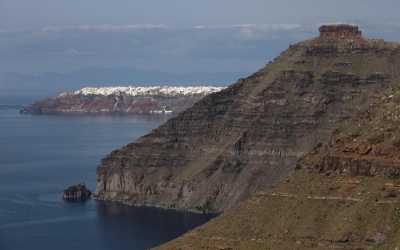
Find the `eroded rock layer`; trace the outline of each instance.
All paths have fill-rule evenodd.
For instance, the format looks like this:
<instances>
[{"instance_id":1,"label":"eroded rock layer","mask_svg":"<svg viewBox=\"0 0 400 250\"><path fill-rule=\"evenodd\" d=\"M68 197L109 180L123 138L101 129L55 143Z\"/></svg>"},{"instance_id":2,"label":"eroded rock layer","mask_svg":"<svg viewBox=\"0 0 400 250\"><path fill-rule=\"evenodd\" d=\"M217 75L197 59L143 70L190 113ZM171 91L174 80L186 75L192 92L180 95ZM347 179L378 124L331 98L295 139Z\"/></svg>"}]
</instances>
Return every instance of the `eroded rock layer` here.
<instances>
[{"instance_id":1,"label":"eroded rock layer","mask_svg":"<svg viewBox=\"0 0 400 250\"><path fill-rule=\"evenodd\" d=\"M400 151L399 147L400 131L400 87L395 87L391 93L385 96L376 104L366 107L347 123L334 132L330 141L320 145L309 153L299 159L296 171L281 181L236 206L209 222L156 249L319 249L400 249Z\"/></svg>"},{"instance_id":2,"label":"eroded rock layer","mask_svg":"<svg viewBox=\"0 0 400 250\"><path fill-rule=\"evenodd\" d=\"M319 37L293 45L273 61L257 72L245 79L240 79L228 88L220 92L208 95L191 108L184 111L147 135L128 145L113 152L103 159L97 170L98 187L96 193L97 198L122 201L130 204L156 206L202 212L218 212L223 211L283 178L293 171L297 158L312 149L320 142L327 140L332 131L349 118L362 107L376 101L378 97L400 79L399 67L400 63L399 44L378 40L364 39L354 26L337 25L322 29Z\"/></svg>"},{"instance_id":3,"label":"eroded rock layer","mask_svg":"<svg viewBox=\"0 0 400 250\"><path fill-rule=\"evenodd\" d=\"M384 96L376 103L364 109L355 116L351 122L347 123L335 130L329 143L320 144L310 153L301 158L297 164L297 169L306 168L316 169L319 173L336 174L346 173L355 176L361 175L368 176L384 176L393 179L400 179L400 97L399 86L395 86L390 94Z\"/></svg>"}]
</instances>

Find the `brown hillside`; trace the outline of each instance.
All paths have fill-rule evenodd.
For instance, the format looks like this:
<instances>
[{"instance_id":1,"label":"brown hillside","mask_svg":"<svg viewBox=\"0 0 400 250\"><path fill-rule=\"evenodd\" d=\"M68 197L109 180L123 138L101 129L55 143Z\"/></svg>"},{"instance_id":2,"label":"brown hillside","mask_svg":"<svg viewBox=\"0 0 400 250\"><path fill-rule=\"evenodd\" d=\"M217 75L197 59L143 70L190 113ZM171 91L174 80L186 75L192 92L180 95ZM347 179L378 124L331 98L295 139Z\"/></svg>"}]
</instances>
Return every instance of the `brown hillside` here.
<instances>
[{"instance_id":1,"label":"brown hillside","mask_svg":"<svg viewBox=\"0 0 400 250\"><path fill-rule=\"evenodd\" d=\"M351 122L345 124L339 129L335 130L329 143L323 144L301 159L297 164L297 168L312 167L320 172L333 173L348 173L352 175L358 175L360 174L368 176L383 175L393 179L400 179L400 95L398 91L399 87L396 86L391 94L385 96L377 103L366 108L360 112L353 118Z\"/></svg>"},{"instance_id":2,"label":"brown hillside","mask_svg":"<svg viewBox=\"0 0 400 250\"><path fill-rule=\"evenodd\" d=\"M219 249L232 250L241 249L245 250L254 249L270 250L303 249L376 249L391 250L400 249L400 180L381 176L370 177L362 176L353 176L345 174L326 175L310 169L302 169L292 174L276 185L243 202L207 223L156 249L179 249L183 250L198 249Z\"/></svg>"},{"instance_id":3,"label":"brown hillside","mask_svg":"<svg viewBox=\"0 0 400 250\"><path fill-rule=\"evenodd\" d=\"M96 191L97 198L121 201L135 205L145 205L202 212L224 211L280 180L293 171L298 157L311 150L320 142L327 141L332 131L349 118L362 107L376 101L377 97L400 80L399 66L400 62L399 44L363 38L357 27L345 25L321 26L319 37L293 45L273 61L257 72L245 79L241 79L223 91L209 95L147 135L128 145L113 152L103 159L97 170L98 187Z\"/></svg>"},{"instance_id":4,"label":"brown hillside","mask_svg":"<svg viewBox=\"0 0 400 250\"><path fill-rule=\"evenodd\" d=\"M364 109L350 122L335 131L330 142L322 145L300 159L295 172L274 186L266 189L254 197L242 203L202 226L169 243L162 246L157 249L332 249L400 249L400 152L398 143L400 136L400 89L395 87L392 93L382 98L379 102Z\"/></svg>"}]
</instances>

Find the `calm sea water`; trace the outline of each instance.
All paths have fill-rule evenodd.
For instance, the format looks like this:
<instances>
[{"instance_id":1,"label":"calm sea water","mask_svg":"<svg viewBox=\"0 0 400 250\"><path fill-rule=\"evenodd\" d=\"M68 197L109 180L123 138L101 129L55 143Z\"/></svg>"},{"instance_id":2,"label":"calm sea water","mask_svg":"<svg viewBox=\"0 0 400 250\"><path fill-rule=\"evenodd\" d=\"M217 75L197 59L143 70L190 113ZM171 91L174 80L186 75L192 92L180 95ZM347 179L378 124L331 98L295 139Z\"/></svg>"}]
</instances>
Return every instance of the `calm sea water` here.
<instances>
[{"instance_id":1,"label":"calm sea water","mask_svg":"<svg viewBox=\"0 0 400 250\"><path fill-rule=\"evenodd\" d=\"M117 203L92 200L84 202L67 202L60 197L61 191L69 186L85 181L87 187L93 191L96 187L95 172L100 159L112 151L130 142L166 121L170 116L140 115L74 116L19 115L18 110L42 97L36 96L8 97L0 96L0 250L57 249L145 249L162 244L211 219L211 215L205 215L172 211L154 208L132 207Z\"/></svg>"}]
</instances>

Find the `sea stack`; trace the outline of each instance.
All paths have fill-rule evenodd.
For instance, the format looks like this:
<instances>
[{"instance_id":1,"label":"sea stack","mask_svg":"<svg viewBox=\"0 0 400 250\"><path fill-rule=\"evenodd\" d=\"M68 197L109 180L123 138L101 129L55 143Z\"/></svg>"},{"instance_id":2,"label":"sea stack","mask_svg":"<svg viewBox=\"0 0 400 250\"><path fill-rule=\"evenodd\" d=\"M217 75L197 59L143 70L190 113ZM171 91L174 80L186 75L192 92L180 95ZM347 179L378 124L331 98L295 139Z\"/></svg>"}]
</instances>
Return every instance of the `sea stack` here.
<instances>
[{"instance_id":1,"label":"sea stack","mask_svg":"<svg viewBox=\"0 0 400 250\"><path fill-rule=\"evenodd\" d=\"M219 92L210 94L148 134L128 145L112 152L102 160L97 169L98 186L95 193L98 199L120 201L134 205L145 205L200 212L222 212L251 197L282 179L293 172L298 159L321 143L328 140L333 131L356 114L362 108L376 101L400 80L400 44L377 39L368 39L363 37L357 26L343 25L325 25L320 28L320 35L312 39L292 45L271 62L257 72Z\"/></svg>"},{"instance_id":2,"label":"sea stack","mask_svg":"<svg viewBox=\"0 0 400 250\"><path fill-rule=\"evenodd\" d=\"M66 199L75 199L84 200L91 197L91 191L87 189L84 182L81 182L81 183L71 186L62 192L62 197Z\"/></svg>"}]
</instances>

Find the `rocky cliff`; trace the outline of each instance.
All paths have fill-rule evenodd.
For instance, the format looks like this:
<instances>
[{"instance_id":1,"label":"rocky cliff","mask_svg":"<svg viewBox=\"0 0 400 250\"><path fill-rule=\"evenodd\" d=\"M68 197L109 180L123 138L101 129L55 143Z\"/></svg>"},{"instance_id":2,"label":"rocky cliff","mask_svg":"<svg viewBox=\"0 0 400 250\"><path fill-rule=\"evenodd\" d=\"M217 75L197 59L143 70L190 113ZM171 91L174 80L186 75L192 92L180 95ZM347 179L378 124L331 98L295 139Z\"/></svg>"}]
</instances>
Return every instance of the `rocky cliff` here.
<instances>
[{"instance_id":1,"label":"rocky cliff","mask_svg":"<svg viewBox=\"0 0 400 250\"><path fill-rule=\"evenodd\" d=\"M400 130L399 126L400 116L400 87L395 87L391 93L385 96L376 104L366 107L347 123L334 132L330 141L319 146L298 160L296 171L275 185L260 192L252 198L234 207L213 220L175 240L160 247L158 249L302 249L400 249L400 152L399 148Z\"/></svg>"},{"instance_id":2,"label":"rocky cliff","mask_svg":"<svg viewBox=\"0 0 400 250\"><path fill-rule=\"evenodd\" d=\"M101 113L178 113L190 107L196 102L208 94L222 90L222 87L201 87L168 87L170 86L160 87L110 87L96 88L88 87L72 92L65 92L54 98L50 98L38 101L33 104L27 109L21 111L21 113L40 114L62 114Z\"/></svg>"},{"instance_id":3,"label":"rocky cliff","mask_svg":"<svg viewBox=\"0 0 400 250\"><path fill-rule=\"evenodd\" d=\"M191 108L184 111L147 135L128 145L111 153L103 159L97 169L98 186L96 192L97 198L122 201L130 204L156 206L202 212L221 212L277 182L293 171L298 157L317 146L319 142L327 141L332 131L355 114L360 108L376 101L380 95L400 80L399 68L400 62L400 44L363 38L357 27L346 25L321 26L319 37L292 45L278 57L257 72L245 79L240 79L234 84L219 92L208 95Z\"/></svg>"},{"instance_id":4,"label":"rocky cliff","mask_svg":"<svg viewBox=\"0 0 400 250\"><path fill-rule=\"evenodd\" d=\"M367 176L384 176L393 179L400 179L400 130L399 126L400 118L400 87L396 86L390 94L382 97L380 101L364 109L355 116L351 122L347 123L335 130L329 143L320 144L310 153L301 158L297 164L297 169L308 168L316 169L319 173L334 174L340 174L344 173L354 176L362 175Z\"/></svg>"}]
</instances>

